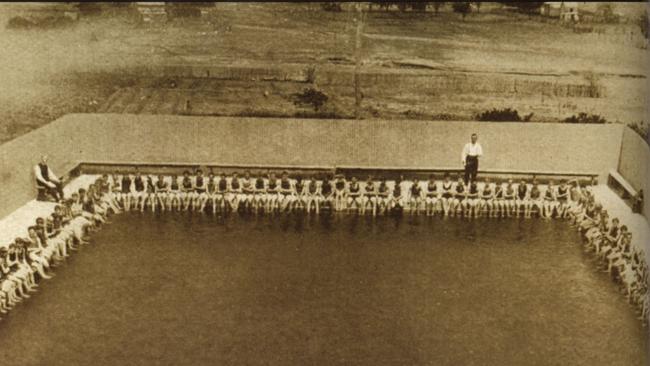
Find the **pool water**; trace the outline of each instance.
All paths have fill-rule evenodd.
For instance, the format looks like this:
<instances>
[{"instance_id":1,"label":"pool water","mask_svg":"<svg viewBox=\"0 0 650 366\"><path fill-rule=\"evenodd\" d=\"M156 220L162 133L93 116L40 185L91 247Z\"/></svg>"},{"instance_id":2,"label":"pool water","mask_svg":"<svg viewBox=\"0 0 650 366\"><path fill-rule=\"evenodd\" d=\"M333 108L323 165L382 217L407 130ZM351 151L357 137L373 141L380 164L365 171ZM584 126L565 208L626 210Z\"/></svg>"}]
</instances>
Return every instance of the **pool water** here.
<instances>
[{"instance_id":1,"label":"pool water","mask_svg":"<svg viewBox=\"0 0 650 366\"><path fill-rule=\"evenodd\" d=\"M57 276L41 286L41 290L0 322L0 365L486 365L646 365L648 334L606 273L596 271L590 255L582 253L579 234L564 222L535 220L446 219L422 217L378 218L347 216L319 217L284 216L215 218L209 215L174 213L129 213L111 218L113 223L94 234L93 241L56 270Z\"/></svg>"}]
</instances>

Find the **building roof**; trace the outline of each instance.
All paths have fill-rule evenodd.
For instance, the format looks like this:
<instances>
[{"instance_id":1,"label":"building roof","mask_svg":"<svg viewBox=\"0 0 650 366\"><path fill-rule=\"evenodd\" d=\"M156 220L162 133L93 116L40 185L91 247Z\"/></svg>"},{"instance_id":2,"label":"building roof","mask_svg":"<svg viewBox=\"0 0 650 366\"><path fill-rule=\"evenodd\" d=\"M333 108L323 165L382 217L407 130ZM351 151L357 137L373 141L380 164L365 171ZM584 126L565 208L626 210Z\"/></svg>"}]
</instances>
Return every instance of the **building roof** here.
<instances>
[{"instance_id":1,"label":"building roof","mask_svg":"<svg viewBox=\"0 0 650 366\"><path fill-rule=\"evenodd\" d=\"M562 6L572 8L576 8L580 5L579 4L578 2L564 2L560 1L562 2L546 2L543 4L552 7L550 8L554 8L558 9L562 7Z\"/></svg>"}]
</instances>

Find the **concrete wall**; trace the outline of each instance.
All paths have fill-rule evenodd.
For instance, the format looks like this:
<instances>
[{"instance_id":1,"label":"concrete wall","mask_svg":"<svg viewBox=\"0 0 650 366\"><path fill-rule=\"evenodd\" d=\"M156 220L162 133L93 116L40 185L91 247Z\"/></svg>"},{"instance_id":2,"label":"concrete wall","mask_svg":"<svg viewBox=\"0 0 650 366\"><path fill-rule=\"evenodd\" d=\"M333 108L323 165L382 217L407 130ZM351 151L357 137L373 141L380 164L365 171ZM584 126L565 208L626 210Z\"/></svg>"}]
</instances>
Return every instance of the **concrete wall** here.
<instances>
[{"instance_id":1,"label":"concrete wall","mask_svg":"<svg viewBox=\"0 0 650 366\"><path fill-rule=\"evenodd\" d=\"M78 155L74 143L78 138L72 132L70 120L63 118L4 144L0 146L0 187L0 217L4 217L35 197L36 188L33 167L40 159L40 153L47 153L50 157L50 166L57 175L62 175L68 170L73 168L76 163Z\"/></svg>"},{"instance_id":2,"label":"concrete wall","mask_svg":"<svg viewBox=\"0 0 650 366\"><path fill-rule=\"evenodd\" d=\"M650 211L650 201L646 196L650 191L650 148L646 142L636 133L631 129L626 127L623 132L622 144L618 170L621 175L637 190L643 189L646 198L644 204L644 212L647 216Z\"/></svg>"},{"instance_id":3,"label":"concrete wall","mask_svg":"<svg viewBox=\"0 0 650 366\"><path fill-rule=\"evenodd\" d=\"M623 125L579 125L567 124L467 122L316 120L202 117L108 114L76 114L66 116L33 132L0 146L0 158L2 163L0 201L0 218L5 216L34 196L33 174L31 170L42 151L50 155L53 169L59 174L80 161L236 164L249 165L381 167L404 168L460 168L460 152L472 132L477 132L486 154L480 163L480 169L508 171L526 171L572 173L597 173L603 178L607 172L618 167Z\"/></svg>"}]
</instances>

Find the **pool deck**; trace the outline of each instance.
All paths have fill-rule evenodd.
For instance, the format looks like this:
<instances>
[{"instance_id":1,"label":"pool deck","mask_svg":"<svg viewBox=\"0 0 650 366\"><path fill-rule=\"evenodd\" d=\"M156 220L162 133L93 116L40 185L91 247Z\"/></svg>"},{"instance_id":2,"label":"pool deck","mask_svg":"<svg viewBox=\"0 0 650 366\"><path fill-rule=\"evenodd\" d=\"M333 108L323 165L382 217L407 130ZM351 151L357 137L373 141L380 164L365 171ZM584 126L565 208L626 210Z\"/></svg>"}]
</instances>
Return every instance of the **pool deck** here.
<instances>
[{"instance_id":1,"label":"pool deck","mask_svg":"<svg viewBox=\"0 0 650 366\"><path fill-rule=\"evenodd\" d=\"M592 188L597 202L601 203L608 212L611 218L618 217L622 225L626 225L632 234L632 244L643 250L645 254L646 262L650 264L650 250L647 249L650 242L650 225L645 217L640 214L633 213L630 207L613 191L606 184L601 184Z\"/></svg>"},{"instance_id":2,"label":"pool deck","mask_svg":"<svg viewBox=\"0 0 650 366\"><path fill-rule=\"evenodd\" d=\"M650 264L650 250L646 249L650 241L650 225L643 215L633 213L630 207L614 192L606 185L602 184L592 188L596 198L609 213L611 217L618 217L623 225L627 225L633 235L633 245L643 249L646 255L646 261ZM47 217L53 212L55 203L38 201L33 199L8 216L0 220L0 247L6 247L17 237L27 237L27 227L33 225L37 217ZM99 176L95 175L82 175L71 180L64 188L64 192L67 196L81 188L86 188Z\"/></svg>"},{"instance_id":3,"label":"pool deck","mask_svg":"<svg viewBox=\"0 0 650 366\"><path fill-rule=\"evenodd\" d=\"M0 247L6 247L12 243L16 237L27 237L27 228L35 223L36 218L41 217L46 217L52 214L56 205L54 202L46 202L33 199L6 217L0 220ZM66 197L81 188L86 188L98 177L95 175L82 175L68 182L63 189Z\"/></svg>"}]
</instances>

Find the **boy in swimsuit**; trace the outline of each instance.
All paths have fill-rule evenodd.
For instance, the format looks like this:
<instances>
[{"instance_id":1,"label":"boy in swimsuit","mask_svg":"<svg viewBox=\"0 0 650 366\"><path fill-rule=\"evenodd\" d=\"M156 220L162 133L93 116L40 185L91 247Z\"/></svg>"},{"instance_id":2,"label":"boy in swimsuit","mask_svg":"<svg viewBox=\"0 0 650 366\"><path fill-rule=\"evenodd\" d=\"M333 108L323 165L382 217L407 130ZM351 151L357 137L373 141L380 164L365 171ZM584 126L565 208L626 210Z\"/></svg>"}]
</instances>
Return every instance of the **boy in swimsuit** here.
<instances>
[{"instance_id":1,"label":"boy in swimsuit","mask_svg":"<svg viewBox=\"0 0 650 366\"><path fill-rule=\"evenodd\" d=\"M558 203L557 208L557 217L562 218L566 217L568 205L569 187L568 187L565 179L562 179L557 189L557 193L556 198Z\"/></svg>"},{"instance_id":2,"label":"boy in swimsuit","mask_svg":"<svg viewBox=\"0 0 650 366\"><path fill-rule=\"evenodd\" d=\"M183 211L188 211L191 203L193 201L195 193L194 190L194 185L190 176L190 172L186 170L183 174L183 177L181 181L180 193L179 197L182 203Z\"/></svg>"},{"instance_id":3,"label":"boy in swimsuit","mask_svg":"<svg viewBox=\"0 0 650 366\"><path fill-rule=\"evenodd\" d=\"M156 204L155 187L152 176L148 175L145 178L145 192L144 197L142 203L141 211L144 211L146 205L150 205L152 212L155 212Z\"/></svg>"},{"instance_id":4,"label":"boy in swimsuit","mask_svg":"<svg viewBox=\"0 0 650 366\"><path fill-rule=\"evenodd\" d=\"M132 177L128 174L122 175L121 183L121 187L122 191L121 194L122 200L122 204L125 210L126 211L130 211L132 203L133 196Z\"/></svg>"},{"instance_id":5,"label":"boy in swimsuit","mask_svg":"<svg viewBox=\"0 0 650 366\"><path fill-rule=\"evenodd\" d=\"M381 178L379 186L377 190L377 203L379 214L384 214L387 210L389 206L390 198L390 191L389 187L385 178Z\"/></svg>"},{"instance_id":6,"label":"boy in swimsuit","mask_svg":"<svg viewBox=\"0 0 650 366\"><path fill-rule=\"evenodd\" d=\"M543 201L540 188L537 180L534 178L532 187L530 191L530 215L527 217L532 217L532 212L534 208L538 216L541 216L543 209Z\"/></svg>"},{"instance_id":7,"label":"boy in swimsuit","mask_svg":"<svg viewBox=\"0 0 650 366\"><path fill-rule=\"evenodd\" d=\"M124 207L122 195L121 177L120 177L116 174L114 174L111 179L111 191L112 196L118 205L121 209L124 209Z\"/></svg>"},{"instance_id":8,"label":"boy in swimsuit","mask_svg":"<svg viewBox=\"0 0 650 366\"><path fill-rule=\"evenodd\" d=\"M477 182L473 179L470 183L469 188L466 195L466 204L464 216L469 218L478 217L478 213L477 213L479 205L479 194Z\"/></svg>"},{"instance_id":9,"label":"boy in swimsuit","mask_svg":"<svg viewBox=\"0 0 650 366\"><path fill-rule=\"evenodd\" d=\"M438 209L439 201L438 186L435 180L435 175L431 174L425 188L425 214L428 216L434 216Z\"/></svg>"},{"instance_id":10,"label":"boy in swimsuit","mask_svg":"<svg viewBox=\"0 0 650 366\"><path fill-rule=\"evenodd\" d=\"M414 178L411 186L409 190L409 205L411 215L419 215L423 201L425 200L423 196L423 191L419 181L417 178Z\"/></svg>"},{"instance_id":11,"label":"boy in swimsuit","mask_svg":"<svg viewBox=\"0 0 650 366\"><path fill-rule=\"evenodd\" d=\"M581 202L583 197L581 193L576 180L572 180L568 185L570 186L567 207L565 211L565 217L569 219L572 224L575 224L578 218L582 211Z\"/></svg>"},{"instance_id":12,"label":"boy in swimsuit","mask_svg":"<svg viewBox=\"0 0 650 366\"><path fill-rule=\"evenodd\" d=\"M347 183L343 175L339 174L335 176L334 189L334 206L336 211L340 211L346 208L347 199L346 195L347 191L346 189Z\"/></svg>"},{"instance_id":13,"label":"boy in swimsuit","mask_svg":"<svg viewBox=\"0 0 650 366\"><path fill-rule=\"evenodd\" d=\"M402 182L399 177L395 182L389 199L388 206L388 211L394 214L400 213L403 211L404 203L404 196L402 192Z\"/></svg>"},{"instance_id":14,"label":"boy in swimsuit","mask_svg":"<svg viewBox=\"0 0 650 366\"><path fill-rule=\"evenodd\" d=\"M252 211L255 191L255 188L253 180L251 177L250 171L246 170L244 173L244 177L241 180L242 188L242 192L240 195L240 205L244 204L243 205L245 210L248 212Z\"/></svg>"},{"instance_id":15,"label":"boy in swimsuit","mask_svg":"<svg viewBox=\"0 0 650 366\"><path fill-rule=\"evenodd\" d=\"M604 229L605 230L600 237L594 239L593 245L595 253L600 256L604 257L611 248L618 242L620 233L619 220L618 218L613 218L610 225Z\"/></svg>"},{"instance_id":16,"label":"boy in swimsuit","mask_svg":"<svg viewBox=\"0 0 650 366\"><path fill-rule=\"evenodd\" d=\"M288 172L284 171L281 176L279 186L279 212L285 212L290 213L294 202L296 198L296 192L294 184L290 178Z\"/></svg>"},{"instance_id":17,"label":"boy in swimsuit","mask_svg":"<svg viewBox=\"0 0 650 366\"><path fill-rule=\"evenodd\" d=\"M212 210L212 214L216 216L217 208L217 184L214 174L211 170L208 175L207 182L207 195L208 199L204 202L206 206L209 201L211 204ZM202 212L205 208L200 208Z\"/></svg>"},{"instance_id":18,"label":"boy in swimsuit","mask_svg":"<svg viewBox=\"0 0 650 366\"><path fill-rule=\"evenodd\" d=\"M172 174L171 179L169 185L168 198L166 203L170 211L174 210L181 211L181 203L180 196L181 192L180 187L179 178L176 174Z\"/></svg>"},{"instance_id":19,"label":"boy in swimsuit","mask_svg":"<svg viewBox=\"0 0 650 366\"><path fill-rule=\"evenodd\" d=\"M226 198L228 204L234 213L239 211L240 200L242 193L241 184L240 179L237 172L233 172L228 192Z\"/></svg>"},{"instance_id":20,"label":"boy in swimsuit","mask_svg":"<svg viewBox=\"0 0 650 366\"><path fill-rule=\"evenodd\" d=\"M267 187L266 182L262 175L262 173L258 173L255 180L253 204L254 208L254 211L256 215L259 213L260 209L264 209L266 207L267 197L266 191Z\"/></svg>"},{"instance_id":21,"label":"boy in swimsuit","mask_svg":"<svg viewBox=\"0 0 650 366\"><path fill-rule=\"evenodd\" d=\"M482 216L493 217L494 207L494 189L492 184L488 178L484 178L483 187L479 194L478 216Z\"/></svg>"},{"instance_id":22,"label":"boy in swimsuit","mask_svg":"<svg viewBox=\"0 0 650 366\"><path fill-rule=\"evenodd\" d=\"M501 218L505 217L506 207L504 197L505 189L504 191L503 181L498 180L495 182L494 193L494 198L493 213L492 217L496 218L501 217Z\"/></svg>"},{"instance_id":23,"label":"boy in swimsuit","mask_svg":"<svg viewBox=\"0 0 650 366\"><path fill-rule=\"evenodd\" d=\"M227 202L226 197L228 194L228 182L226 176L222 171L219 176L217 183L217 192L216 196L217 204L221 212L225 214L227 207Z\"/></svg>"},{"instance_id":24,"label":"boy in swimsuit","mask_svg":"<svg viewBox=\"0 0 650 366\"><path fill-rule=\"evenodd\" d=\"M514 214L516 209L515 198L516 193L514 187L512 179L508 179L504 192L503 199L504 197L504 204L506 213L506 217L510 218Z\"/></svg>"},{"instance_id":25,"label":"boy in swimsuit","mask_svg":"<svg viewBox=\"0 0 650 366\"><path fill-rule=\"evenodd\" d=\"M466 188L463 179L459 177L454 190L453 191L453 195L452 202L450 206L450 216L453 217L456 215L460 216L463 211L464 211L466 203Z\"/></svg>"},{"instance_id":26,"label":"boy in swimsuit","mask_svg":"<svg viewBox=\"0 0 650 366\"><path fill-rule=\"evenodd\" d=\"M266 212L271 213L275 212L278 208L279 196L279 181L276 177L275 173L271 172L269 174L267 186L267 205Z\"/></svg>"},{"instance_id":27,"label":"boy in swimsuit","mask_svg":"<svg viewBox=\"0 0 650 366\"><path fill-rule=\"evenodd\" d=\"M305 182L303 181L302 176L298 175L295 180L294 186L295 190L295 198L293 204L293 210L304 210L306 206L306 203L308 199L308 195Z\"/></svg>"},{"instance_id":28,"label":"boy in swimsuit","mask_svg":"<svg viewBox=\"0 0 650 366\"><path fill-rule=\"evenodd\" d=\"M516 208L515 213L515 217L519 217L520 215L527 218L529 215L531 205L530 204L530 200L528 186L525 180L522 179L517 187L517 192L515 196L515 206Z\"/></svg>"},{"instance_id":29,"label":"boy in swimsuit","mask_svg":"<svg viewBox=\"0 0 650 366\"><path fill-rule=\"evenodd\" d=\"M556 191L553 180L549 180L548 185L544 194L543 211L543 216L545 219L549 219L553 216L555 209L557 205L556 196Z\"/></svg>"},{"instance_id":30,"label":"boy in swimsuit","mask_svg":"<svg viewBox=\"0 0 650 366\"><path fill-rule=\"evenodd\" d=\"M321 184L320 191L321 196L320 201L323 205L327 204L330 214L334 211L334 203L333 205L334 200L333 185L331 181L332 178L331 175L327 175Z\"/></svg>"},{"instance_id":31,"label":"boy in swimsuit","mask_svg":"<svg viewBox=\"0 0 650 366\"><path fill-rule=\"evenodd\" d=\"M206 203L208 198L207 189L207 181L203 174L203 172L201 169L197 169L194 184L194 189L192 201L192 210L195 211L199 210L199 211L203 212Z\"/></svg>"},{"instance_id":32,"label":"boy in swimsuit","mask_svg":"<svg viewBox=\"0 0 650 366\"><path fill-rule=\"evenodd\" d=\"M362 191L360 213L364 216L369 205L370 206L372 215L373 217L376 216L377 210L377 191L372 176L368 176Z\"/></svg>"},{"instance_id":33,"label":"boy in swimsuit","mask_svg":"<svg viewBox=\"0 0 650 366\"><path fill-rule=\"evenodd\" d=\"M141 208L143 212L147 194L146 192L146 188L147 190L145 177L143 177L139 170L136 169L135 177L133 181L133 200L135 204L135 209Z\"/></svg>"},{"instance_id":34,"label":"boy in swimsuit","mask_svg":"<svg viewBox=\"0 0 650 366\"><path fill-rule=\"evenodd\" d=\"M449 216L450 212L452 211L452 207L454 202L453 183L448 173L445 173L444 178L442 185L442 195L441 199L443 211L445 217Z\"/></svg>"},{"instance_id":35,"label":"boy in swimsuit","mask_svg":"<svg viewBox=\"0 0 650 366\"><path fill-rule=\"evenodd\" d=\"M347 197L346 204L346 211L349 212L353 209L358 213L361 206L362 205L361 200L361 187L356 177L352 176L349 184L346 189L345 196Z\"/></svg>"},{"instance_id":36,"label":"boy in swimsuit","mask_svg":"<svg viewBox=\"0 0 650 366\"><path fill-rule=\"evenodd\" d=\"M156 180L156 184L154 186L155 190L154 191L154 196L156 201L160 206L160 210L164 212L168 201L169 203L169 184L165 181L165 177L161 174L158 174L158 180ZM152 207L156 207L156 203L154 203Z\"/></svg>"},{"instance_id":37,"label":"boy in swimsuit","mask_svg":"<svg viewBox=\"0 0 650 366\"><path fill-rule=\"evenodd\" d=\"M316 214L319 214L319 208L321 201L322 203L321 187L319 187L318 183L315 176L312 176L310 180L307 184L305 190L306 194L305 195L306 213L310 214L313 206Z\"/></svg>"}]
</instances>

